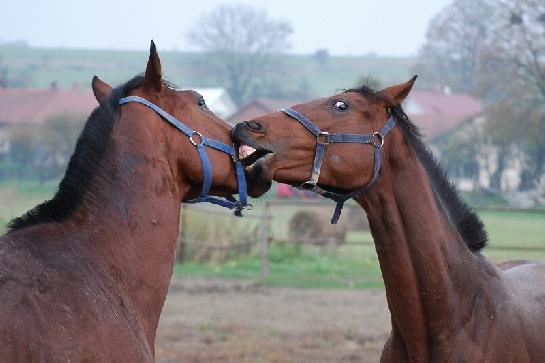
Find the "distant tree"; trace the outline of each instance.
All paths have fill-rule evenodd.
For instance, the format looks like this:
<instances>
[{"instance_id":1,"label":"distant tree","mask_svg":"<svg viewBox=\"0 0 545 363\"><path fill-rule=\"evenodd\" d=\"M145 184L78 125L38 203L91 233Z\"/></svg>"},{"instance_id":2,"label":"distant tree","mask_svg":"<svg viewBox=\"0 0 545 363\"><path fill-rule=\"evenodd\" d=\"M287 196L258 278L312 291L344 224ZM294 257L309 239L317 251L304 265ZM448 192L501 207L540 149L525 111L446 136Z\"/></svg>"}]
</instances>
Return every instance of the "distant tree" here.
<instances>
[{"instance_id":1,"label":"distant tree","mask_svg":"<svg viewBox=\"0 0 545 363\"><path fill-rule=\"evenodd\" d=\"M292 31L291 25L285 21L270 19L265 11L247 5L224 5L217 8L199 20L188 34L189 40L200 49L209 54L207 62L201 65L214 75L218 81L224 83L235 103L239 106L245 102L259 79L268 73L273 73L278 70L279 57L274 57L289 48L288 37Z\"/></svg>"},{"instance_id":2,"label":"distant tree","mask_svg":"<svg viewBox=\"0 0 545 363\"><path fill-rule=\"evenodd\" d=\"M9 153L8 157L10 164L14 166L15 177L19 179L29 178L37 179L41 182L62 176L84 123L84 117L77 115L65 114L49 118L43 125L34 125L30 124L13 126L9 131Z\"/></svg>"},{"instance_id":3,"label":"distant tree","mask_svg":"<svg viewBox=\"0 0 545 363\"><path fill-rule=\"evenodd\" d=\"M478 78L481 56L486 47L488 40L491 35L489 23L495 10L491 4L492 0L456 0L432 19L428 27L425 44L420 50L417 63L412 69L413 73L421 75L419 82L430 88L447 86L454 91L476 93L478 86Z\"/></svg>"},{"instance_id":4,"label":"distant tree","mask_svg":"<svg viewBox=\"0 0 545 363\"><path fill-rule=\"evenodd\" d=\"M545 3L541 0L520 0L515 2L505 1L498 2L494 20L490 22L491 32L494 36L482 57L480 82L481 94L493 101L490 108L488 129L493 138L493 142L501 148L510 147L523 154L523 169L520 189L533 189L545 171L545 99Z\"/></svg>"},{"instance_id":5,"label":"distant tree","mask_svg":"<svg viewBox=\"0 0 545 363\"><path fill-rule=\"evenodd\" d=\"M7 87L8 85L8 69L6 65L5 64L4 57L1 53L0 56L0 88Z\"/></svg>"},{"instance_id":6,"label":"distant tree","mask_svg":"<svg viewBox=\"0 0 545 363\"><path fill-rule=\"evenodd\" d=\"M30 176L32 173L36 152L38 145L31 125L21 125L11 126L9 130L9 153L8 157L9 161L14 167L14 171L16 179L23 179Z\"/></svg>"},{"instance_id":7,"label":"distant tree","mask_svg":"<svg viewBox=\"0 0 545 363\"><path fill-rule=\"evenodd\" d=\"M328 49L319 49L315 51L313 55L313 59L319 64L323 66L328 64L330 59L330 55Z\"/></svg>"},{"instance_id":8,"label":"distant tree","mask_svg":"<svg viewBox=\"0 0 545 363\"><path fill-rule=\"evenodd\" d=\"M371 89L378 90L382 89L384 85L383 84L379 79L369 76L361 76L356 82L355 87L359 87L363 85L364 85L371 88Z\"/></svg>"},{"instance_id":9,"label":"distant tree","mask_svg":"<svg viewBox=\"0 0 545 363\"><path fill-rule=\"evenodd\" d=\"M39 129L37 135L40 147L36 156L36 168L40 181L44 181L51 178L60 177L66 169L67 163L74 149L78 137L83 127L85 120L84 115L72 114L63 114L48 118L45 122Z\"/></svg>"},{"instance_id":10,"label":"distant tree","mask_svg":"<svg viewBox=\"0 0 545 363\"><path fill-rule=\"evenodd\" d=\"M458 178L472 179L473 183L477 186L479 177L479 155L483 152L484 146L480 141L483 135L478 131L472 130L469 132L457 132L435 144L439 152L439 156L442 165L446 170L449 177Z\"/></svg>"},{"instance_id":11,"label":"distant tree","mask_svg":"<svg viewBox=\"0 0 545 363\"><path fill-rule=\"evenodd\" d=\"M429 87L435 85L448 86L455 91L468 92L480 97L487 103L486 141L496 146L498 151L498 170L492 181L498 186L505 162L514 152L523 158L522 189L533 188L545 171L545 79L545 2L541 0L456 0L446 8L429 24L426 43L421 50L415 71L424 75L420 78Z\"/></svg>"},{"instance_id":12,"label":"distant tree","mask_svg":"<svg viewBox=\"0 0 545 363\"><path fill-rule=\"evenodd\" d=\"M293 99L301 101L305 101L311 98L311 94L309 80L305 77L304 76L299 82L295 91L293 95Z\"/></svg>"}]
</instances>

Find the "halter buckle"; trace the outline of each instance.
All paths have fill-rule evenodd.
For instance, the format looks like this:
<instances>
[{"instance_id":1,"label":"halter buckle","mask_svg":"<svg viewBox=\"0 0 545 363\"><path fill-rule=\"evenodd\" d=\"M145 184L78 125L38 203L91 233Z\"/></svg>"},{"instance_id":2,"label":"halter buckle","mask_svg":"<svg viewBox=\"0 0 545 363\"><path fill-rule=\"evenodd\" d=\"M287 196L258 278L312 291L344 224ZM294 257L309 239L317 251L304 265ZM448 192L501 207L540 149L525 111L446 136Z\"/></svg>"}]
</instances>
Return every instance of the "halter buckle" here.
<instances>
[{"instance_id":1,"label":"halter buckle","mask_svg":"<svg viewBox=\"0 0 545 363\"><path fill-rule=\"evenodd\" d=\"M310 180L305 182L301 184L300 183L299 189L301 189L311 191L315 191L316 185L312 180Z\"/></svg>"},{"instance_id":2,"label":"halter buckle","mask_svg":"<svg viewBox=\"0 0 545 363\"><path fill-rule=\"evenodd\" d=\"M232 208L232 210L235 216L242 217L242 212L246 210L247 211L252 209L253 207L253 205L248 203L249 204L244 205L239 202L238 203L238 204Z\"/></svg>"},{"instance_id":3,"label":"halter buckle","mask_svg":"<svg viewBox=\"0 0 545 363\"><path fill-rule=\"evenodd\" d=\"M330 143L329 138L330 133L322 131L316 135L317 141L317 143L322 145L326 145Z\"/></svg>"},{"instance_id":4,"label":"halter buckle","mask_svg":"<svg viewBox=\"0 0 545 363\"><path fill-rule=\"evenodd\" d=\"M204 138L201 133L200 133L197 131L193 131L193 133L189 138L190 142L196 147L201 146L204 144ZM199 138L199 143L195 142L194 138L193 140L194 135L197 135Z\"/></svg>"},{"instance_id":5,"label":"halter buckle","mask_svg":"<svg viewBox=\"0 0 545 363\"><path fill-rule=\"evenodd\" d=\"M373 135L373 143L374 147L378 148L382 148L382 147L384 144L384 139L383 135L379 132L373 132L372 137ZM377 138L380 142L381 143L377 143L376 140Z\"/></svg>"},{"instance_id":6,"label":"halter buckle","mask_svg":"<svg viewBox=\"0 0 545 363\"><path fill-rule=\"evenodd\" d=\"M243 205L242 204L241 209L244 210L248 211L253 209L253 205L249 203L245 205Z\"/></svg>"}]
</instances>

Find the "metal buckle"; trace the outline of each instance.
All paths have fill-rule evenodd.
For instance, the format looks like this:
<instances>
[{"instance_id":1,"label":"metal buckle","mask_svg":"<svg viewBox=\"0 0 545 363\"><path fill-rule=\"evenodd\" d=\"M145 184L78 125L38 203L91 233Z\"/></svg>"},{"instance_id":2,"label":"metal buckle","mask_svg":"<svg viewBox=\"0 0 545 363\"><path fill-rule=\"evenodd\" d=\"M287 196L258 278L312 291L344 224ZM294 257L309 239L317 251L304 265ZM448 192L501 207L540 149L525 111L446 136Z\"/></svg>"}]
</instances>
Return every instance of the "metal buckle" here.
<instances>
[{"instance_id":1,"label":"metal buckle","mask_svg":"<svg viewBox=\"0 0 545 363\"><path fill-rule=\"evenodd\" d=\"M197 131L193 131L193 133L189 138L190 142L195 146L200 146L204 144L204 138L202 135L202 134ZM201 142L197 143L193 140L193 136L196 135L198 135L200 141Z\"/></svg>"},{"instance_id":2,"label":"metal buckle","mask_svg":"<svg viewBox=\"0 0 545 363\"><path fill-rule=\"evenodd\" d=\"M319 144L326 145L330 143L329 138L330 133L321 131L316 137L317 139L317 143Z\"/></svg>"},{"instance_id":3,"label":"metal buckle","mask_svg":"<svg viewBox=\"0 0 545 363\"><path fill-rule=\"evenodd\" d=\"M380 132L375 132L372 134L373 138L373 145L378 148L381 148L384 144L384 138ZM376 141L376 139L380 140L380 144L379 145Z\"/></svg>"},{"instance_id":4,"label":"metal buckle","mask_svg":"<svg viewBox=\"0 0 545 363\"><path fill-rule=\"evenodd\" d=\"M236 204L232 209L233 213L236 215L242 216L242 212L244 211L248 211L253 209L253 205L248 203L249 204L243 205L239 203L241 202L237 202L237 206Z\"/></svg>"},{"instance_id":5,"label":"metal buckle","mask_svg":"<svg viewBox=\"0 0 545 363\"><path fill-rule=\"evenodd\" d=\"M311 181L307 181L301 184L300 184L299 188L302 189L306 190L313 191L316 185L312 182Z\"/></svg>"},{"instance_id":6,"label":"metal buckle","mask_svg":"<svg viewBox=\"0 0 545 363\"><path fill-rule=\"evenodd\" d=\"M243 205L242 204L241 209L244 210L248 211L253 209L253 205L249 203L245 205Z\"/></svg>"}]
</instances>

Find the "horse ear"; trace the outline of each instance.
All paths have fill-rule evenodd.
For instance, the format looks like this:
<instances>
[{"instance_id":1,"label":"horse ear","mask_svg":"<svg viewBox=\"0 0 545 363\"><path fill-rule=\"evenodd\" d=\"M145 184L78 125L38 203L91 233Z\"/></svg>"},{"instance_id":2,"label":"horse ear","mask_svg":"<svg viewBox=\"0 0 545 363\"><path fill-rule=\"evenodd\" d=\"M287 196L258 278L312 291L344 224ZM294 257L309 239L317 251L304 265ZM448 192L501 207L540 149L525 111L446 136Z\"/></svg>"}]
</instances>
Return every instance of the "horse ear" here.
<instances>
[{"instance_id":1,"label":"horse ear","mask_svg":"<svg viewBox=\"0 0 545 363\"><path fill-rule=\"evenodd\" d=\"M392 101L394 106L400 106L411 90L416 80L417 74L408 81L404 83L388 87L382 90L381 93L389 97Z\"/></svg>"},{"instance_id":2,"label":"horse ear","mask_svg":"<svg viewBox=\"0 0 545 363\"><path fill-rule=\"evenodd\" d=\"M150 53L145 74L144 82L144 86L151 88L159 92L162 87L162 73L160 59L158 54L153 39L150 46Z\"/></svg>"},{"instance_id":3,"label":"horse ear","mask_svg":"<svg viewBox=\"0 0 545 363\"><path fill-rule=\"evenodd\" d=\"M101 80L95 75L92 80L92 89L95 96L95 97L99 103L100 104L102 104L105 99L109 96L112 90L112 87L103 81Z\"/></svg>"}]
</instances>

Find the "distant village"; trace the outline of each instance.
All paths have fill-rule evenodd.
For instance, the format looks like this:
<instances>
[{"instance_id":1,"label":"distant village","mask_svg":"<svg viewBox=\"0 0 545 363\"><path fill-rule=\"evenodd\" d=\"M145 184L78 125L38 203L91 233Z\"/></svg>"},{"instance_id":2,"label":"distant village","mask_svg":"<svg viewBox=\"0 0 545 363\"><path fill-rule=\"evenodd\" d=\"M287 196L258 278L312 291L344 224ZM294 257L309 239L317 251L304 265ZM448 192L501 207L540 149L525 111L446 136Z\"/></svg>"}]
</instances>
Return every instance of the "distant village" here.
<instances>
[{"instance_id":1,"label":"distant village","mask_svg":"<svg viewBox=\"0 0 545 363\"><path fill-rule=\"evenodd\" d=\"M15 125L27 125L31 127L42 124L48 119L65 114L86 116L96 107L97 103L90 89L76 84L72 88L62 89L53 82L48 89L26 88L0 88L0 158L10 151L9 128ZM484 111L480 101L467 94L453 93L446 88L430 91L412 91L405 103L404 108L410 117L421 129L426 141L436 153L440 154L440 145L455 136L477 134L480 126L484 123ZM254 98L238 109L225 88L193 88L203 96L209 108L220 117L233 124L304 101L293 99ZM491 187L491 177L498 166L493 148L478 157L478 170L462 163L453 170L449 170L449 175L462 191L470 191ZM510 160L501 175L500 191L512 191L518 189L522 167L520 160Z\"/></svg>"}]
</instances>

